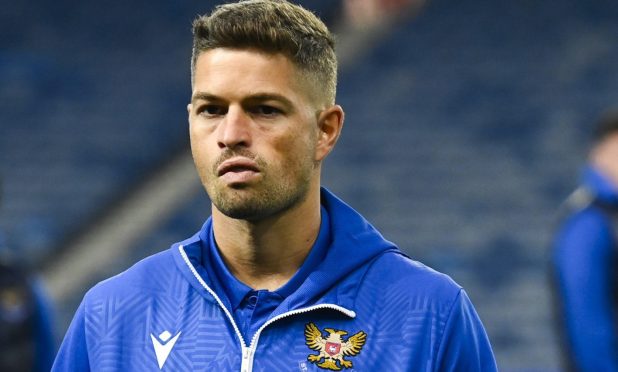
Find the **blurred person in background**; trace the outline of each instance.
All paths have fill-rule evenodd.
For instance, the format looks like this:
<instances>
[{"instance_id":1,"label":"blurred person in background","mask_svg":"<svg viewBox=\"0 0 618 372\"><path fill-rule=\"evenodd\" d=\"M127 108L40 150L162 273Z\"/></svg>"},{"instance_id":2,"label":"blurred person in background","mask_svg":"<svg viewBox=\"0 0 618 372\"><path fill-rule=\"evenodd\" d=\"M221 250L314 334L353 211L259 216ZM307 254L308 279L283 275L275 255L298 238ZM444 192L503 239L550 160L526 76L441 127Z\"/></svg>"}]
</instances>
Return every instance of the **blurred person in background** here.
<instances>
[{"instance_id":1,"label":"blurred person in background","mask_svg":"<svg viewBox=\"0 0 618 372\"><path fill-rule=\"evenodd\" d=\"M593 142L579 188L565 202L562 220L554 241L553 264L558 303L564 360L568 369L578 371L618 371L618 329L617 325L618 295L618 140L618 113L605 115L599 123L594 134Z\"/></svg>"},{"instance_id":2,"label":"blurred person in background","mask_svg":"<svg viewBox=\"0 0 618 372\"><path fill-rule=\"evenodd\" d=\"M9 249L0 231L0 371L15 372L42 372L50 370L56 350L53 328L51 308L42 286L26 268L20 265L16 254Z\"/></svg>"},{"instance_id":3,"label":"blurred person in background","mask_svg":"<svg viewBox=\"0 0 618 372\"><path fill-rule=\"evenodd\" d=\"M425 3L425 0L343 0L343 14L348 25L355 28L364 28L371 29L383 26L393 21L409 15L414 14L420 10Z\"/></svg>"},{"instance_id":4,"label":"blurred person in background","mask_svg":"<svg viewBox=\"0 0 618 372\"><path fill-rule=\"evenodd\" d=\"M364 218L321 185L321 164L338 142L345 114L335 102L337 67L333 35L314 14L285 1L257 0L221 5L211 15L199 17L193 24L192 95L188 108L191 148L198 173L212 203L211 216L194 236L144 260L119 275L100 283L87 292L70 326L53 366L54 371L112 370L117 371L173 370L178 371L280 371L284 370L315 371L351 369L369 371L424 371L428 370L493 371L497 369L487 335L465 291L450 278L406 257L394 244L384 239Z\"/></svg>"}]
</instances>

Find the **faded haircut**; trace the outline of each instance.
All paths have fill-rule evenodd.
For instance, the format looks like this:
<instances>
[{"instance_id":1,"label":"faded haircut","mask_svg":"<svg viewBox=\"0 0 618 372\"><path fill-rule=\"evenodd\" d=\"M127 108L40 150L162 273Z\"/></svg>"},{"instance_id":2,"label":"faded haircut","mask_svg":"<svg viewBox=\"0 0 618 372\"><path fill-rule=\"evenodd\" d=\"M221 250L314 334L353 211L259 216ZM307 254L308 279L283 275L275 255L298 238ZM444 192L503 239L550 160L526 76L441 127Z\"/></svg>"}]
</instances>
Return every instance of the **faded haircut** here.
<instances>
[{"instance_id":1,"label":"faded haircut","mask_svg":"<svg viewBox=\"0 0 618 372\"><path fill-rule=\"evenodd\" d=\"M593 141L598 143L611 135L618 133L618 110L612 108L612 110L605 112L598 121L593 133Z\"/></svg>"},{"instance_id":2,"label":"faded haircut","mask_svg":"<svg viewBox=\"0 0 618 372\"><path fill-rule=\"evenodd\" d=\"M284 0L248 0L240 2L220 5L209 15L200 16L193 23L193 46L191 64L191 77L194 82L195 67L198 56L203 52L217 48L244 49L254 49L271 54L281 54L287 57L301 72L304 78L313 85L315 93L323 100L331 104L335 101L337 78L337 61L334 49L335 41L327 26L314 14L298 5L292 4Z\"/></svg>"}]
</instances>

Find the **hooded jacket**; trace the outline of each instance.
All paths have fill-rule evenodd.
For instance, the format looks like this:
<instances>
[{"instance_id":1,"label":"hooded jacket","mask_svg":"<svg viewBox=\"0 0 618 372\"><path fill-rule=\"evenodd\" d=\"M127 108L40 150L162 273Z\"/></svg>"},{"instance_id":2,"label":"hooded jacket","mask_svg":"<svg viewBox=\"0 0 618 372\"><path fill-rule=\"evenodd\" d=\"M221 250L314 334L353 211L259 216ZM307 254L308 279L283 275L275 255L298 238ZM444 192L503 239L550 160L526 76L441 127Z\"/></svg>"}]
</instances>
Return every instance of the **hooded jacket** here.
<instances>
[{"instance_id":1,"label":"hooded jacket","mask_svg":"<svg viewBox=\"0 0 618 372\"><path fill-rule=\"evenodd\" d=\"M347 369L361 371L497 371L488 339L481 323L465 292L448 277L406 257L394 244L386 240L359 214L323 188L322 203L330 217L332 240L325 258L296 291L285 299L250 340L245 340L219 294L212 290L204 267L199 233L165 251L146 258L121 274L98 284L86 294L71 324L51 371L318 371Z\"/></svg>"},{"instance_id":2,"label":"hooded jacket","mask_svg":"<svg viewBox=\"0 0 618 372\"><path fill-rule=\"evenodd\" d=\"M618 274L618 190L606 176L593 167L588 167L584 170L581 185L565 203L564 217L557 232L554 242L552 262L554 275L553 282L556 293L558 316L565 365L569 370L588 371L618 371L618 328L616 324Z\"/></svg>"}]
</instances>

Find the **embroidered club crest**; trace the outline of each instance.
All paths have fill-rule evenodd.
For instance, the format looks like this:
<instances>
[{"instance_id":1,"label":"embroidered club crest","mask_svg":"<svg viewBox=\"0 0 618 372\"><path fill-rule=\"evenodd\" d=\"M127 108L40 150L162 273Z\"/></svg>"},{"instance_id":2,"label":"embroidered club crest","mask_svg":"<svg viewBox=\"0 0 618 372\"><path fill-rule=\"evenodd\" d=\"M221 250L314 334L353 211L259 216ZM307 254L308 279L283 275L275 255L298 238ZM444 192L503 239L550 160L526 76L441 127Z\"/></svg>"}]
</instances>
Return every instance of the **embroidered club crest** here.
<instances>
[{"instance_id":1,"label":"embroidered club crest","mask_svg":"<svg viewBox=\"0 0 618 372\"><path fill-rule=\"evenodd\" d=\"M345 331L325 327L325 331L328 332L328 336L324 338L321 330L313 323L307 323L305 329L306 345L310 348L319 352L318 354L310 354L307 359L321 368L331 370L338 371L344 368L353 368L353 362L343 358L346 356L354 356L359 354L366 341L367 334L361 331L349 337L345 340L341 338L349 333Z\"/></svg>"}]
</instances>

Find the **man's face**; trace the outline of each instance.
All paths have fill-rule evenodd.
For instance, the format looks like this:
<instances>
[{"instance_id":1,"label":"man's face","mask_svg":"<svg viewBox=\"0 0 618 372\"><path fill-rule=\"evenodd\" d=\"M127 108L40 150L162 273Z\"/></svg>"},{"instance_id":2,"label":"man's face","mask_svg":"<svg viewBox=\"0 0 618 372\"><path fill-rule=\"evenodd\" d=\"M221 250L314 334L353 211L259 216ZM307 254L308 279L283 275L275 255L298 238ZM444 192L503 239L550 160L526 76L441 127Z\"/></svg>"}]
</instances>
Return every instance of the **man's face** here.
<instances>
[{"instance_id":1,"label":"man's face","mask_svg":"<svg viewBox=\"0 0 618 372\"><path fill-rule=\"evenodd\" d=\"M310 101L308 88L303 85L296 67L283 55L271 55L248 50L239 50L219 48L202 53L196 60L192 99L189 109L190 134L193 157L201 180L214 206L221 212L229 217L250 220L258 220L288 209L304 199L311 185L316 185L315 180L319 171L316 155L316 143L318 134L317 107Z\"/></svg>"},{"instance_id":2,"label":"man's face","mask_svg":"<svg viewBox=\"0 0 618 372\"><path fill-rule=\"evenodd\" d=\"M613 133L608 135L593 147L591 154L591 160L596 169L600 170L607 177L608 177L613 184L618 187L618 133Z\"/></svg>"}]
</instances>

